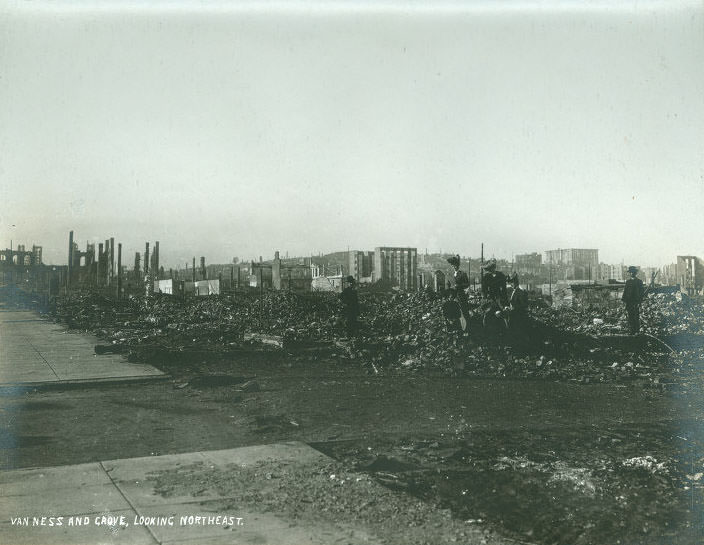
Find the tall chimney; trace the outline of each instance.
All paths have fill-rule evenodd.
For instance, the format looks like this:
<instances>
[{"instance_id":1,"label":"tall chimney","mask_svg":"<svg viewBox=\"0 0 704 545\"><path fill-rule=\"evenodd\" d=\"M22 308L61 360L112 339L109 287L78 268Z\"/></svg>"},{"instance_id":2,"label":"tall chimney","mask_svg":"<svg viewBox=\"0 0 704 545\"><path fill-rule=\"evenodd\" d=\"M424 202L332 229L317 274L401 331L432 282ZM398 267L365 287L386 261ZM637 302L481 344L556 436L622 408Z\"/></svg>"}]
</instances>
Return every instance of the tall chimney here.
<instances>
[{"instance_id":1,"label":"tall chimney","mask_svg":"<svg viewBox=\"0 0 704 545\"><path fill-rule=\"evenodd\" d=\"M69 237L69 247L68 256L67 287L70 287L71 283L71 279L73 270L73 244L74 232L70 230Z\"/></svg>"},{"instance_id":2,"label":"tall chimney","mask_svg":"<svg viewBox=\"0 0 704 545\"><path fill-rule=\"evenodd\" d=\"M160 279L160 274L159 253L159 241L156 241L155 244L154 249L154 253L155 271L156 279Z\"/></svg>"},{"instance_id":3,"label":"tall chimney","mask_svg":"<svg viewBox=\"0 0 704 545\"><path fill-rule=\"evenodd\" d=\"M122 244L118 243L117 268L117 298L121 300L122 292Z\"/></svg>"},{"instance_id":4,"label":"tall chimney","mask_svg":"<svg viewBox=\"0 0 704 545\"><path fill-rule=\"evenodd\" d=\"M112 236L110 239L110 284L112 286L115 273L115 254L114 239Z\"/></svg>"}]
</instances>

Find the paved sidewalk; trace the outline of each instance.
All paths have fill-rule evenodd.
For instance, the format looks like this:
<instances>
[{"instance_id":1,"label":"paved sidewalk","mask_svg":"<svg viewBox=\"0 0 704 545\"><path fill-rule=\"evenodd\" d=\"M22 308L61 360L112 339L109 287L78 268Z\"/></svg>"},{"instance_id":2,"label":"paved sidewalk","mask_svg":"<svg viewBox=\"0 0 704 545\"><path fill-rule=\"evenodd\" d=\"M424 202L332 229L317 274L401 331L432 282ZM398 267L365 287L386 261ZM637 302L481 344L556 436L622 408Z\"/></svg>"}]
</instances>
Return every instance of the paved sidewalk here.
<instances>
[{"instance_id":1,"label":"paved sidewalk","mask_svg":"<svg viewBox=\"0 0 704 545\"><path fill-rule=\"evenodd\" d=\"M225 472L218 475L228 475L254 467L257 471L237 489L238 498L254 497L272 481L271 468L322 467L332 460L303 443L291 442L226 450L126 459L49 468L16 470L0 472L0 542L17 545L123 543L136 545L176 543L187 544L255 544L299 545L304 543L325 545L333 543L358 544L376 541L362 530L349 528L323 513L314 524L304 524L247 503L242 505L218 494L214 485L198 484L187 492L180 488L171 494L158 483L159 475L165 472L182 477L194 468ZM336 483L331 480L329 485L332 493Z\"/></svg>"},{"instance_id":2,"label":"paved sidewalk","mask_svg":"<svg viewBox=\"0 0 704 545\"><path fill-rule=\"evenodd\" d=\"M0 310L0 384L27 384L140 379L164 376L162 372L149 365L128 363L123 356L114 354L96 355L93 348L98 342L97 338L86 334L70 333L61 326L39 318L38 314L30 311L12 311Z\"/></svg>"}]
</instances>

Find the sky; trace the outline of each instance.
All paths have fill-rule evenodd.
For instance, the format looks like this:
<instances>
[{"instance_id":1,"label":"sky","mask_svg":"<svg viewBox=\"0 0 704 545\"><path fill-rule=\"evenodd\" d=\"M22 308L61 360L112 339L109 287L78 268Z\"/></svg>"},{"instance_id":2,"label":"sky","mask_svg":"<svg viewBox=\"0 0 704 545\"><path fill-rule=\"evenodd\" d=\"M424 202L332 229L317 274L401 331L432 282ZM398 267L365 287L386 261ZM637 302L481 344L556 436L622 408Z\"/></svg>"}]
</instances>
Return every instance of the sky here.
<instances>
[{"instance_id":1,"label":"sky","mask_svg":"<svg viewBox=\"0 0 704 545\"><path fill-rule=\"evenodd\" d=\"M676 255L704 255L704 2L693 2L207 2L0 1L0 247L43 245L45 262L65 265L70 229L80 247L115 236L129 264L147 241L160 241L161 263L168 269L205 255L207 264L272 256L275 250L295 255L399 245L479 257L482 242L487 256L503 257L557 248L599 248L601 262L646 265L673 263Z\"/></svg>"}]
</instances>

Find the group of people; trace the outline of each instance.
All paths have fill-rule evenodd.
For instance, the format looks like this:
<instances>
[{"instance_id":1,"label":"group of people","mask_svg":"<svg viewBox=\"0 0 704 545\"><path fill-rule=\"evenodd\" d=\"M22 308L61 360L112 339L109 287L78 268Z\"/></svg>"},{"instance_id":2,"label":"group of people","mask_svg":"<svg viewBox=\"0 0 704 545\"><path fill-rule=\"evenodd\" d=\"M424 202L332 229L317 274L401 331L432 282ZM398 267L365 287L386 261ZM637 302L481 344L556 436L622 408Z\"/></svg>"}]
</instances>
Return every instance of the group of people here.
<instances>
[{"instance_id":1,"label":"group of people","mask_svg":"<svg viewBox=\"0 0 704 545\"><path fill-rule=\"evenodd\" d=\"M482 307L482 323L486 329L497 325L500 329L507 328L518 334L524 333L529 324L528 313L528 295L521 287L516 273L509 278L503 273L497 270L496 259L490 259L484 267L481 284L481 292L485 302ZM453 277L454 281L450 294L456 302L461 312L458 325L455 320L455 327L466 335L466 322L471 315L467 293L469 286L469 278L466 272L460 270L460 258L458 254L447 259L448 263L453 267L454 271ZM509 297L507 287L510 281L513 288ZM446 317L451 317L450 305L447 305Z\"/></svg>"},{"instance_id":2,"label":"group of people","mask_svg":"<svg viewBox=\"0 0 704 545\"><path fill-rule=\"evenodd\" d=\"M518 335L525 335L530 325L530 320L528 316L528 295L520 286L518 276L515 272L510 279L503 273L496 270L496 261L492 259L486 263L482 276L481 291L485 301L482 321L485 328L491 323L498 323L503 320L507 328ZM630 265L627 269L630 277L625 283L622 298L625 305L630 335L637 335L640 330L640 306L647 292L642 281L637 276L638 268ZM460 270L460 256L456 255L446 259L454 270L454 284L452 293L466 321L470 315L467 291L469 284L469 277L464 271ZM507 285L510 281L513 287L510 298L507 294Z\"/></svg>"},{"instance_id":3,"label":"group of people","mask_svg":"<svg viewBox=\"0 0 704 545\"><path fill-rule=\"evenodd\" d=\"M496 259L490 259L483 268L481 291L484 301L482 308L482 321L484 328L508 329L518 338L525 337L530 327L528 294L520 287L518 275L514 273L510 278L497 269ZM451 299L444 304L443 313L453 327L463 336L468 336L468 320L472 316L467 293L470 283L467 273L460 269L460 256L456 255L446 260L454 269L452 287L449 292ZM632 266L627 269L631 277L626 281L622 298L626 308L630 334L635 335L640 331L640 305L646 293L643 283L637 276L638 268ZM346 284L339 296L347 335L350 339L357 337L359 329L358 319L360 312L360 308L355 278L348 276L344 279ZM507 287L510 282L513 288L509 297Z\"/></svg>"}]
</instances>

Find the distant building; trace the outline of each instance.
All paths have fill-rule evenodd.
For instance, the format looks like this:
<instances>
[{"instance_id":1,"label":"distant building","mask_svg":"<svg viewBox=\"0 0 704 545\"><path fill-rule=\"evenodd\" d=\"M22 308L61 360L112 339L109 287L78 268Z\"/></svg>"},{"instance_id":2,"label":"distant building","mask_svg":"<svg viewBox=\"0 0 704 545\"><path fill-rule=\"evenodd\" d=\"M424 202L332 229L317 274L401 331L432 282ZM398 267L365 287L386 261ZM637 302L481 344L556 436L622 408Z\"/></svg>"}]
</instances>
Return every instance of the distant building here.
<instances>
[{"instance_id":1,"label":"distant building","mask_svg":"<svg viewBox=\"0 0 704 545\"><path fill-rule=\"evenodd\" d=\"M48 266L43 263L41 246L33 245L31 251L26 250L24 245L19 245L15 248L7 248L0 251L0 285L16 283L30 290L38 289L49 290L52 295L58 295L60 287L64 286L68 268L64 266Z\"/></svg>"},{"instance_id":2,"label":"distant building","mask_svg":"<svg viewBox=\"0 0 704 545\"><path fill-rule=\"evenodd\" d=\"M312 262L310 263L311 275L312 279L318 278L318 277L322 276L322 267L318 264Z\"/></svg>"},{"instance_id":3,"label":"distant building","mask_svg":"<svg viewBox=\"0 0 704 545\"><path fill-rule=\"evenodd\" d=\"M195 295L199 296L218 295L220 294L220 287L218 278L213 280L202 280L195 282Z\"/></svg>"},{"instance_id":4,"label":"distant building","mask_svg":"<svg viewBox=\"0 0 704 545\"><path fill-rule=\"evenodd\" d=\"M520 273L538 274L540 272L542 261L542 254L535 252L528 254L520 254L515 256L515 269Z\"/></svg>"},{"instance_id":5,"label":"distant building","mask_svg":"<svg viewBox=\"0 0 704 545\"><path fill-rule=\"evenodd\" d=\"M683 292L691 295L700 294L704 286L704 264L701 258L694 256L677 256L677 282Z\"/></svg>"},{"instance_id":6,"label":"distant building","mask_svg":"<svg viewBox=\"0 0 704 545\"><path fill-rule=\"evenodd\" d=\"M624 266L620 264L615 265L611 264L600 263L598 267L598 273L595 280L609 281L610 280L621 282L625 281L624 274Z\"/></svg>"},{"instance_id":7,"label":"distant building","mask_svg":"<svg viewBox=\"0 0 704 545\"><path fill-rule=\"evenodd\" d=\"M214 280L208 280L176 282L172 285L172 294L181 293L190 296L199 296L220 295L220 283L218 278ZM168 289L168 284L163 284L164 288L161 289ZM162 293L170 293L167 291L162 291Z\"/></svg>"},{"instance_id":8,"label":"distant building","mask_svg":"<svg viewBox=\"0 0 704 545\"><path fill-rule=\"evenodd\" d=\"M616 309L621 307L622 303L621 299L625 284L620 283L616 284L574 284L570 286L572 297L572 305L575 306L579 305L605 309L606 308Z\"/></svg>"},{"instance_id":9,"label":"distant building","mask_svg":"<svg viewBox=\"0 0 704 545\"><path fill-rule=\"evenodd\" d=\"M346 269L346 274L354 277L358 283L368 283L372 281L372 279L374 268L374 261L375 253L370 251L348 251L348 261Z\"/></svg>"},{"instance_id":10,"label":"distant building","mask_svg":"<svg viewBox=\"0 0 704 545\"><path fill-rule=\"evenodd\" d=\"M317 292L342 292L343 275L334 275L332 276L318 276L312 279L311 286L312 291Z\"/></svg>"},{"instance_id":11,"label":"distant building","mask_svg":"<svg viewBox=\"0 0 704 545\"><path fill-rule=\"evenodd\" d=\"M159 280L154 280L154 293L159 293L169 295L180 295L184 293L185 285L184 281L169 279L163 279ZM194 287L189 292L197 294ZM196 284L191 282L194 286Z\"/></svg>"},{"instance_id":12,"label":"distant building","mask_svg":"<svg viewBox=\"0 0 704 545\"><path fill-rule=\"evenodd\" d=\"M377 247L374 252L373 281L387 281L392 287L397 287L403 290L413 291L417 289L417 248L392 247Z\"/></svg>"},{"instance_id":13,"label":"distant building","mask_svg":"<svg viewBox=\"0 0 704 545\"><path fill-rule=\"evenodd\" d=\"M43 264L42 259L42 247L40 246L33 245L31 251L26 251L25 245L20 244L14 250L10 249L0 250L0 265L37 266Z\"/></svg>"},{"instance_id":14,"label":"distant building","mask_svg":"<svg viewBox=\"0 0 704 545\"><path fill-rule=\"evenodd\" d=\"M674 263L663 266L660 270L660 273L656 280L663 285L670 285L670 286L678 284L677 265L678 264Z\"/></svg>"},{"instance_id":15,"label":"distant building","mask_svg":"<svg viewBox=\"0 0 704 545\"><path fill-rule=\"evenodd\" d=\"M592 264L595 268L598 264L598 249L578 249L573 248L569 249L565 249L549 250L545 252L546 262L555 265L585 265Z\"/></svg>"},{"instance_id":16,"label":"distant building","mask_svg":"<svg viewBox=\"0 0 704 545\"><path fill-rule=\"evenodd\" d=\"M545 252L545 263L551 267L555 267L559 278L567 280L596 280L599 270L598 249L581 249L572 248L566 249L549 250Z\"/></svg>"},{"instance_id":17,"label":"distant building","mask_svg":"<svg viewBox=\"0 0 704 545\"><path fill-rule=\"evenodd\" d=\"M642 267L637 275L646 285L650 285L652 279L656 285L662 283L659 277L660 273L659 269L655 267Z\"/></svg>"},{"instance_id":18,"label":"distant building","mask_svg":"<svg viewBox=\"0 0 704 545\"><path fill-rule=\"evenodd\" d=\"M276 251L273 262L250 262L249 286L255 288L296 291L311 291L312 270L311 266L306 264L290 264L282 263L279 251Z\"/></svg>"},{"instance_id":19,"label":"distant building","mask_svg":"<svg viewBox=\"0 0 704 545\"><path fill-rule=\"evenodd\" d=\"M267 265L260 262L251 261L250 263L248 279L248 283L250 287L265 289L272 289L273 284L272 282L273 274L271 265Z\"/></svg>"}]
</instances>

